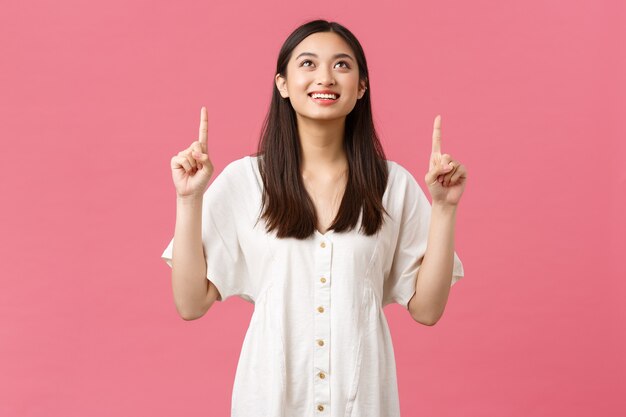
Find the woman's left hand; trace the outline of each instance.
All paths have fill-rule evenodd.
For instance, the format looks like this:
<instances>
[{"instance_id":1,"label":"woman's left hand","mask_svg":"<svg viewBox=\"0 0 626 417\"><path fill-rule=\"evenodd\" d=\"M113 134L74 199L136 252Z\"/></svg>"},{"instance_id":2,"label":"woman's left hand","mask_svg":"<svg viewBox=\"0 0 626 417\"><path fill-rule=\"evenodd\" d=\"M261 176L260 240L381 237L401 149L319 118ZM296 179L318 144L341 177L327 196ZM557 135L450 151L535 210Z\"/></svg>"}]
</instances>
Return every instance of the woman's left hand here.
<instances>
[{"instance_id":1,"label":"woman's left hand","mask_svg":"<svg viewBox=\"0 0 626 417\"><path fill-rule=\"evenodd\" d=\"M432 146L432 152L430 158L429 171L425 176L425 181L428 186L431 196L433 205L436 204L447 206L457 206L465 188L467 177L467 168L458 161L453 159L449 154L441 154L441 116L435 117Z\"/></svg>"}]
</instances>

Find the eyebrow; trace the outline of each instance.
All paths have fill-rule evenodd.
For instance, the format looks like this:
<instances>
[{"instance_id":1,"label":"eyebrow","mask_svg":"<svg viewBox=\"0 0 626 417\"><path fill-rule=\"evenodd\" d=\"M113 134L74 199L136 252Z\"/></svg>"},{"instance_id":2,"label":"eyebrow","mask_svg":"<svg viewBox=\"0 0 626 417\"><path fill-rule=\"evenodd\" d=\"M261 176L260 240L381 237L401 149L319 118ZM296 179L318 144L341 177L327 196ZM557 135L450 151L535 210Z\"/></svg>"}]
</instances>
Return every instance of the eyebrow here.
<instances>
[{"instance_id":1,"label":"eyebrow","mask_svg":"<svg viewBox=\"0 0 626 417\"><path fill-rule=\"evenodd\" d=\"M333 59L342 58L347 58L353 61L355 60L348 54L344 53L338 53L333 56ZM303 56L311 56L317 58L318 58L318 55L308 52L303 52L296 57L296 60Z\"/></svg>"}]
</instances>

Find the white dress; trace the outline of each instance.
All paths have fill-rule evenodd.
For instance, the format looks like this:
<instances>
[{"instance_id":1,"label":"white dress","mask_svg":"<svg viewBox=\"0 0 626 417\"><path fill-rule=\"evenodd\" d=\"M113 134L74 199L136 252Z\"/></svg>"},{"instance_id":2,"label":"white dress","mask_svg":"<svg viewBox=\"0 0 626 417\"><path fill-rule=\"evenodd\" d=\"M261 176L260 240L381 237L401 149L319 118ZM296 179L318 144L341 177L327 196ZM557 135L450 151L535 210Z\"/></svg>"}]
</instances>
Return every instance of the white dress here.
<instances>
[{"instance_id":1,"label":"white dress","mask_svg":"<svg viewBox=\"0 0 626 417\"><path fill-rule=\"evenodd\" d=\"M382 203L393 219L385 218L385 223L376 236L368 236L358 233L361 217L356 229L348 233L318 232L306 240L275 238L275 232L267 235L263 218L255 225L261 206L262 181L258 169L256 156L247 156L229 163L204 192L202 216L202 242L207 264L207 277L218 289L223 301L235 295L254 304L254 311L244 339L234 382L231 403L232 417L399 417L400 413L394 353L390 334L383 307L394 301L406 308L415 291L416 275L426 250L431 206L420 186L405 168L393 161L387 161L390 173ZM462 264L455 251L452 285L464 275ZM161 256L171 266L173 238Z\"/></svg>"}]
</instances>

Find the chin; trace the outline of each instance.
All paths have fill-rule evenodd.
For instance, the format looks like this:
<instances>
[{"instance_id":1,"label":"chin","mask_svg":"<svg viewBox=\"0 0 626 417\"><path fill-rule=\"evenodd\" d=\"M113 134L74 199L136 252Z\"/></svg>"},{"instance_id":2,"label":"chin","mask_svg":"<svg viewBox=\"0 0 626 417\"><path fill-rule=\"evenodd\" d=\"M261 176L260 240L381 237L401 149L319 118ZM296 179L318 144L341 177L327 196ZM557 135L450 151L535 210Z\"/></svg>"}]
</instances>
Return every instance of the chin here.
<instances>
[{"instance_id":1,"label":"chin","mask_svg":"<svg viewBox=\"0 0 626 417\"><path fill-rule=\"evenodd\" d=\"M334 112L331 114L299 114L300 117L303 118L311 120L325 121L329 121L341 119L343 119L348 115L341 112L342 113Z\"/></svg>"}]
</instances>

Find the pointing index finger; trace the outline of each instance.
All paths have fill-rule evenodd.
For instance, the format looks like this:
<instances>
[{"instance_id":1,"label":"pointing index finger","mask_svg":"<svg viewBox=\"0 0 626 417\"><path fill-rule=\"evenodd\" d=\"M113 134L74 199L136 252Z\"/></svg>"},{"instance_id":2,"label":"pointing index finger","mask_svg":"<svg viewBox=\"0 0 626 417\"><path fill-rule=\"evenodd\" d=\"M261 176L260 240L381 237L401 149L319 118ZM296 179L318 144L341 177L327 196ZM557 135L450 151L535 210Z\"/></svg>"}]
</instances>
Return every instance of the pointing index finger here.
<instances>
[{"instance_id":1,"label":"pointing index finger","mask_svg":"<svg viewBox=\"0 0 626 417\"><path fill-rule=\"evenodd\" d=\"M206 154L207 148L208 126L208 120L207 111L204 105L201 109L201 117L199 131L199 141L203 148L203 153L204 151Z\"/></svg>"},{"instance_id":2,"label":"pointing index finger","mask_svg":"<svg viewBox=\"0 0 626 417\"><path fill-rule=\"evenodd\" d=\"M437 115L434 121L433 135L432 146L432 153L435 154L441 154L441 116Z\"/></svg>"}]
</instances>

